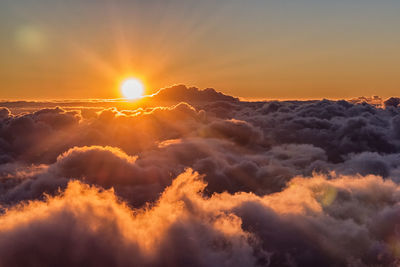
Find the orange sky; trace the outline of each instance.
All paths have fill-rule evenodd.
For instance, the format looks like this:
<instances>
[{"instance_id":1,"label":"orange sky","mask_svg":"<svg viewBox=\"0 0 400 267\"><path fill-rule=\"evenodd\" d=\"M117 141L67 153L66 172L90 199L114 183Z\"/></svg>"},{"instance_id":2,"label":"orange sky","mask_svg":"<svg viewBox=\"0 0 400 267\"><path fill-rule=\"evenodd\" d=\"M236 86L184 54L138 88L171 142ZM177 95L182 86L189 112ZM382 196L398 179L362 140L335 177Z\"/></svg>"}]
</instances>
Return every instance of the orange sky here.
<instances>
[{"instance_id":1,"label":"orange sky","mask_svg":"<svg viewBox=\"0 0 400 267\"><path fill-rule=\"evenodd\" d=\"M400 22L400 2L387 0L377 1L368 0L328 1L305 0L269 1L208 0L202 1L155 0L147 1L105 0L93 1L5 0L0 3L1 56L0 69L0 99L121 98L118 86L122 79L131 76L141 78L147 86L147 93L152 93L159 88L179 83L201 88L212 87L231 95L253 98L346 98L364 95L379 95L385 97L398 94L400 82L400 37L397 33Z\"/></svg>"}]
</instances>

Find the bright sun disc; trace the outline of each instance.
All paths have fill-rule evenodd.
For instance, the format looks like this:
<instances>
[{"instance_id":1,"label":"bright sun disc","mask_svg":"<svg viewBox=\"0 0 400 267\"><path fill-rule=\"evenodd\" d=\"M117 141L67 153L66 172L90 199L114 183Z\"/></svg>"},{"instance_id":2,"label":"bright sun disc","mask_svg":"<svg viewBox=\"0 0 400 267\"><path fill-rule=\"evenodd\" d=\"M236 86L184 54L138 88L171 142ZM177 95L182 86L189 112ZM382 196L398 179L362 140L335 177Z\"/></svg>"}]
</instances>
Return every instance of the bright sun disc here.
<instances>
[{"instance_id":1,"label":"bright sun disc","mask_svg":"<svg viewBox=\"0 0 400 267\"><path fill-rule=\"evenodd\" d=\"M133 78L128 78L130 79L126 79L121 85L121 90L123 95L128 99L137 99L142 97L144 92L144 86L141 81L138 80Z\"/></svg>"}]
</instances>

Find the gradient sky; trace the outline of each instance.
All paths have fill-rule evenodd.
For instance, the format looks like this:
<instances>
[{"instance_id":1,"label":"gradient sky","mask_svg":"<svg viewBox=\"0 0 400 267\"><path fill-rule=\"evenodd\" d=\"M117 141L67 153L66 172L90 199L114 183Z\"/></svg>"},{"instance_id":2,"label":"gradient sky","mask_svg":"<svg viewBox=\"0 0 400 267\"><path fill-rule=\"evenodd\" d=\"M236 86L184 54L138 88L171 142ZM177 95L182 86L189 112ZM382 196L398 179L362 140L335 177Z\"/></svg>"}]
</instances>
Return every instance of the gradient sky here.
<instances>
[{"instance_id":1,"label":"gradient sky","mask_svg":"<svg viewBox=\"0 0 400 267\"><path fill-rule=\"evenodd\" d=\"M392 0L192 0L0 0L0 99L120 98L118 85L123 78L129 76L139 77L145 81L148 94L159 88L181 83L201 88L212 87L231 95L254 98L345 98L364 95L378 95L382 96L399 95L400 83L400 0Z\"/></svg>"}]
</instances>

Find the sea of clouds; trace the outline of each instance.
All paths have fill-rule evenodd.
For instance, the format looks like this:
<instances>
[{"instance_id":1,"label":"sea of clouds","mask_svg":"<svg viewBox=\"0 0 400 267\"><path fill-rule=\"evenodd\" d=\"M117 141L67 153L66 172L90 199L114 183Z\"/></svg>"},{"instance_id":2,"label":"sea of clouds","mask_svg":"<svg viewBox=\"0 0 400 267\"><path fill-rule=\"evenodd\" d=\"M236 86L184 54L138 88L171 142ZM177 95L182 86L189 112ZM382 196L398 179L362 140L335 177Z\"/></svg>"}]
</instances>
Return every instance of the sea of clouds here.
<instances>
[{"instance_id":1,"label":"sea of clouds","mask_svg":"<svg viewBox=\"0 0 400 267\"><path fill-rule=\"evenodd\" d=\"M354 104L344 101L293 101L245 102L209 89L203 91L183 86L176 86L161 91L150 99L149 103L169 103L161 107L147 106L131 110L112 108L109 102L78 103L76 108L71 107L71 103L3 102L0 109L0 266L220 266L398 266L400 261L400 111L398 99L392 98L381 109L368 104Z\"/></svg>"}]
</instances>

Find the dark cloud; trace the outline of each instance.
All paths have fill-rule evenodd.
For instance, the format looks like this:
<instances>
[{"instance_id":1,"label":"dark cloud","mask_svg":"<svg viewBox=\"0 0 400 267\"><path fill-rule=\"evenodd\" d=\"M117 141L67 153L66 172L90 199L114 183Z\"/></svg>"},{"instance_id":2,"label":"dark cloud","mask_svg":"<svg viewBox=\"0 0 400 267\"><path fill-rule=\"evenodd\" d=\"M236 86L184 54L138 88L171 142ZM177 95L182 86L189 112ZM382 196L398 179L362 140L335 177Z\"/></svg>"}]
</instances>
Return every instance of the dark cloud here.
<instances>
[{"instance_id":1,"label":"dark cloud","mask_svg":"<svg viewBox=\"0 0 400 267\"><path fill-rule=\"evenodd\" d=\"M353 104L346 101L298 101L244 102L211 89L203 90L174 85L145 100L140 107L105 101L81 102L53 102L47 107L44 103L13 102L10 109L0 107L0 266L269 266L395 266L400 259L397 229L400 173L400 113L395 100L385 101L385 109L367 103Z\"/></svg>"},{"instance_id":2,"label":"dark cloud","mask_svg":"<svg viewBox=\"0 0 400 267\"><path fill-rule=\"evenodd\" d=\"M10 117L11 113L9 109L4 107L0 107L0 120L2 120L6 119Z\"/></svg>"},{"instance_id":3,"label":"dark cloud","mask_svg":"<svg viewBox=\"0 0 400 267\"><path fill-rule=\"evenodd\" d=\"M400 98L392 97L384 101L384 105L386 108L391 107L395 107L396 109L400 103Z\"/></svg>"},{"instance_id":4,"label":"dark cloud","mask_svg":"<svg viewBox=\"0 0 400 267\"><path fill-rule=\"evenodd\" d=\"M201 130L201 136L218 138L227 140L231 140L239 145L262 144L263 140L263 133L260 129L255 127L247 122L234 119L229 120L220 120L212 122Z\"/></svg>"},{"instance_id":5,"label":"dark cloud","mask_svg":"<svg viewBox=\"0 0 400 267\"><path fill-rule=\"evenodd\" d=\"M212 88L208 88L203 90L199 90L198 88L194 87L189 87L189 88L184 85L178 85L160 90L155 94L148 101L165 102L182 102L195 103L224 101L231 102L239 102L239 99L231 96L225 95L220 92L214 91L216 90Z\"/></svg>"}]
</instances>

